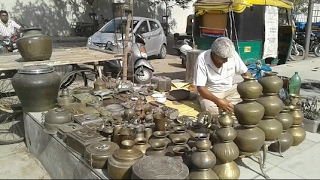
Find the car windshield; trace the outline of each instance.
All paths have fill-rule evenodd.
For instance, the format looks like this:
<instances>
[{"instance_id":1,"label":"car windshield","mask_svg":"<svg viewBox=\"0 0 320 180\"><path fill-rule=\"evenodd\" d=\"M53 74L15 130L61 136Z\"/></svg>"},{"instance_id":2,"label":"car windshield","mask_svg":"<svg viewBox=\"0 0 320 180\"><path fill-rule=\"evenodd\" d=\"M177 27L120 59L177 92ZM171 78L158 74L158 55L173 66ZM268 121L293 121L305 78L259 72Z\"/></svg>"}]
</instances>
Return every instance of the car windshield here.
<instances>
[{"instance_id":1,"label":"car windshield","mask_svg":"<svg viewBox=\"0 0 320 180\"><path fill-rule=\"evenodd\" d=\"M100 29L100 32L105 33L125 33L125 30L127 21L124 19L113 19ZM133 21L133 28L135 28L136 24L137 26L138 21L134 20ZM130 28L132 29L132 23Z\"/></svg>"}]
</instances>

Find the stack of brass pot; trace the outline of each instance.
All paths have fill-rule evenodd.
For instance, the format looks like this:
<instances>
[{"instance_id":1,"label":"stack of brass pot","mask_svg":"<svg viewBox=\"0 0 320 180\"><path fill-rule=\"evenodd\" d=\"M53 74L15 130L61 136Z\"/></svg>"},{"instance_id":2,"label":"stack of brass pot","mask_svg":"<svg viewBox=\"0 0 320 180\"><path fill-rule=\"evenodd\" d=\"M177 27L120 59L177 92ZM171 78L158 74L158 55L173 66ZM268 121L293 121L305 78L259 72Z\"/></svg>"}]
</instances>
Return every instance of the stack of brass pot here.
<instances>
[{"instance_id":1,"label":"stack of brass pot","mask_svg":"<svg viewBox=\"0 0 320 180\"><path fill-rule=\"evenodd\" d=\"M264 107L265 111L263 118L259 123L258 127L262 129L265 133L265 141L274 141L278 140L282 132L283 128L281 123L274 118L280 113L280 111L284 108L284 104L283 102L278 96L280 90L283 86L283 81L277 76L278 72L265 72L263 77L258 80L261 85L262 85L263 89L263 96L258 99L257 102L259 102Z\"/></svg>"},{"instance_id":2,"label":"stack of brass pot","mask_svg":"<svg viewBox=\"0 0 320 180\"><path fill-rule=\"evenodd\" d=\"M288 129L288 133L290 133L293 137L293 142L292 146L297 146L302 143L305 139L306 138L306 134L305 130L301 127L304 117L304 115L300 107L300 97L297 95L290 95L291 101L291 103L289 107L290 108L289 115L290 113L293 117L293 121L292 126Z\"/></svg>"},{"instance_id":3,"label":"stack of brass pot","mask_svg":"<svg viewBox=\"0 0 320 180\"><path fill-rule=\"evenodd\" d=\"M252 154L260 151L260 149L264 143L265 139L265 133L261 129L257 127L263 116L265 111L264 107L255 100L259 98L262 92L262 86L257 82L256 82L255 78L248 77L244 77L244 81L238 84L237 90L241 97L243 101L234 106L234 113L240 125L236 127L237 136L234 141L238 147L241 153L246 154Z\"/></svg>"},{"instance_id":4,"label":"stack of brass pot","mask_svg":"<svg viewBox=\"0 0 320 180\"><path fill-rule=\"evenodd\" d=\"M196 146L196 150L192 153L191 158L191 160L193 167L190 173L189 174L189 179L220 179L212 169L213 167L216 163L216 158L214 154L210 149L211 149L211 142L207 134L199 134L195 145Z\"/></svg>"},{"instance_id":5,"label":"stack of brass pot","mask_svg":"<svg viewBox=\"0 0 320 180\"><path fill-rule=\"evenodd\" d=\"M132 165L136 162L143 157L143 153L139 150L133 147L135 143L131 140L125 140L121 142L120 149L114 151L113 155L109 157L108 161L107 166L108 173L111 179L130 179L132 174Z\"/></svg>"},{"instance_id":6,"label":"stack of brass pot","mask_svg":"<svg viewBox=\"0 0 320 180\"><path fill-rule=\"evenodd\" d=\"M226 112L222 112L221 117L220 115L218 119L220 126L221 124L221 128L216 131L219 141L213 145L213 149L212 150L216 156L217 158L217 163L213 168L214 172L218 175L219 179L238 179L240 176L240 170L238 166L234 161L234 160L238 158L239 154L239 150L237 146L233 141L236 137L237 136L236 132L232 126L234 121L232 117L227 113Z\"/></svg>"},{"instance_id":7,"label":"stack of brass pot","mask_svg":"<svg viewBox=\"0 0 320 180\"><path fill-rule=\"evenodd\" d=\"M271 144L270 149L271 150L275 152L284 152L286 151L292 146L293 142L293 136L288 132L286 131L292 126L293 122L293 118L292 115L289 114L289 109L284 108L276 117L276 119L282 124L283 130L279 138L280 143L280 147L279 148L279 143L275 143Z\"/></svg>"}]
</instances>

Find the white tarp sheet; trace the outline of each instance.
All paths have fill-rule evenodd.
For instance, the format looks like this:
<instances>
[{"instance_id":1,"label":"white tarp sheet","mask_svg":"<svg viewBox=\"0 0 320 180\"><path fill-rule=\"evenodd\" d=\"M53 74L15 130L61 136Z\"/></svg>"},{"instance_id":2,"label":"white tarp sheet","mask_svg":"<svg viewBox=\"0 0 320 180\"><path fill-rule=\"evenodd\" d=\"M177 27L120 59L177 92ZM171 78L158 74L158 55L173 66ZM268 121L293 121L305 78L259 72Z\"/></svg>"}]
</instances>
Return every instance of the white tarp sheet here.
<instances>
[{"instance_id":1,"label":"white tarp sheet","mask_svg":"<svg viewBox=\"0 0 320 180\"><path fill-rule=\"evenodd\" d=\"M265 38L263 54L263 59L268 58L276 58L278 53L278 8L273 6L266 6L265 11Z\"/></svg>"}]
</instances>

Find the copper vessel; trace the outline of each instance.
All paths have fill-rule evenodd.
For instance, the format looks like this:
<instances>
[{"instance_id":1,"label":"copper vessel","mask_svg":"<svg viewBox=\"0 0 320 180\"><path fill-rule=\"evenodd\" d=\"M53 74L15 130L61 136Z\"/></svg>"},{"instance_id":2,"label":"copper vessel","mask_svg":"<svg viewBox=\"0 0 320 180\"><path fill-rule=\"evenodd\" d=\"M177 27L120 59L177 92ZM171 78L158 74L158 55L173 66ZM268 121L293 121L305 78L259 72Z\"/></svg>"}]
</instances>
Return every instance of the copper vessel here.
<instances>
[{"instance_id":1,"label":"copper vessel","mask_svg":"<svg viewBox=\"0 0 320 180\"><path fill-rule=\"evenodd\" d=\"M293 119L293 121L292 125L299 125L303 122L304 116L303 112L301 111L300 107L296 106L290 106L290 109L289 114L292 115Z\"/></svg>"},{"instance_id":2,"label":"copper vessel","mask_svg":"<svg viewBox=\"0 0 320 180\"><path fill-rule=\"evenodd\" d=\"M240 124L244 126L251 127L252 127L256 126L264 115L265 111L265 110L264 106L259 103L255 101L253 101L245 100L235 105L234 109L234 113L239 123Z\"/></svg>"},{"instance_id":3,"label":"copper vessel","mask_svg":"<svg viewBox=\"0 0 320 180\"><path fill-rule=\"evenodd\" d=\"M278 121L275 119L271 118L267 119L268 118L264 118L259 122L258 127L264 131L265 135L265 140L268 141L273 141L278 139L281 134L283 130L282 124Z\"/></svg>"},{"instance_id":4,"label":"copper vessel","mask_svg":"<svg viewBox=\"0 0 320 180\"><path fill-rule=\"evenodd\" d=\"M265 135L264 131L257 127L252 128L248 128L241 126L239 126L235 128L237 133L237 136L234 141L235 143L238 147L241 152L245 152L250 153L258 152L264 143L265 141Z\"/></svg>"},{"instance_id":5,"label":"copper vessel","mask_svg":"<svg viewBox=\"0 0 320 180\"><path fill-rule=\"evenodd\" d=\"M139 150L135 148L133 148L134 144L134 141L130 140L123 140L121 144L120 149L116 150L111 157L110 156L108 160L107 167L108 173L111 179L130 179L132 174L132 165L136 163L137 161L143 157L143 153Z\"/></svg>"},{"instance_id":6,"label":"copper vessel","mask_svg":"<svg viewBox=\"0 0 320 180\"><path fill-rule=\"evenodd\" d=\"M263 89L263 93L266 94L270 94L268 95L274 94L272 95L278 94L280 90L283 86L283 80L276 75L279 73L275 72L264 72L264 76L257 81L262 85Z\"/></svg>"},{"instance_id":7,"label":"copper vessel","mask_svg":"<svg viewBox=\"0 0 320 180\"><path fill-rule=\"evenodd\" d=\"M244 81L238 84L237 89L237 90L241 97L241 99L255 99L259 98L262 93L263 88L262 87L260 83L256 82L256 79L252 77L244 77Z\"/></svg>"},{"instance_id":8,"label":"copper vessel","mask_svg":"<svg viewBox=\"0 0 320 180\"><path fill-rule=\"evenodd\" d=\"M281 149L280 150L279 148L279 143L276 142L276 143L271 144L269 149L275 152L280 152L278 151L281 150L281 152L284 152L288 150L293 144L293 136L288 132L282 132L279 138L280 143L281 145Z\"/></svg>"},{"instance_id":9,"label":"copper vessel","mask_svg":"<svg viewBox=\"0 0 320 180\"><path fill-rule=\"evenodd\" d=\"M292 126L293 122L293 118L291 114L289 114L289 111L291 110L287 109L283 109L276 117L277 120L282 124L283 128L283 130L287 130L288 129Z\"/></svg>"},{"instance_id":10,"label":"copper vessel","mask_svg":"<svg viewBox=\"0 0 320 180\"><path fill-rule=\"evenodd\" d=\"M291 134L293 137L293 142L292 146L297 146L303 142L304 141L306 137L306 133L304 129L299 126L293 126L286 131Z\"/></svg>"},{"instance_id":11,"label":"copper vessel","mask_svg":"<svg viewBox=\"0 0 320 180\"><path fill-rule=\"evenodd\" d=\"M131 179L138 179L142 180L149 179L188 179L189 174L189 170L187 166L181 161L178 161L174 158L165 156L163 157L148 157L148 156L141 159L135 163L132 167L132 174Z\"/></svg>"},{"instance_id":12,"label":"copper vessel","mask_svg":"<svg viewBox=\"0 0 320 180\"><path fill-rule=\"evenodd\" d=\"M258 101L257 102L264 106L265 111L264 116L265 117L269 117L273 118L278 115L283 108L284 108L284 104L283 102L278 96L274 95L265 95L256 100Z\"/></svg>"}]
</instances>

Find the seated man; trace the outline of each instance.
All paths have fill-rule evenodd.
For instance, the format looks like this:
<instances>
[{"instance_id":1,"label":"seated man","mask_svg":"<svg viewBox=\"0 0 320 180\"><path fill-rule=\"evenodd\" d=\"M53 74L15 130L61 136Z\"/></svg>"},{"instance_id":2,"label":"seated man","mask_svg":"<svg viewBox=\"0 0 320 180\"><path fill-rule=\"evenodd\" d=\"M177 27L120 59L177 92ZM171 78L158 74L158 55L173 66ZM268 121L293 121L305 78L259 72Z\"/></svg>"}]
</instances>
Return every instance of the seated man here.
<instances>
[{"instance_id":1,"label":"seated man","mask_svg":"<svg viewBox=\"0 0 320 180\"><path fill-rule=\"evenodd\" d=\"M21 30L21 26L14 21L8 19L8 15L7 11L1 10L0 11L0 40L3 40L4 37L10 37L16 34L16 30Z\"/></svg>"},{"instance_id":2,"label":"seated man","mask_svg":"<svg viewBox=\"0 0 320 180\"><path fill-rule=\"evenodd\" d=\"M229 112L233 112L234 105L241 101L240 96L237 91L237 85L233 85L233 78L235 74L240 74L243 76L247 76L251 77L250 73L237 52L235 51L235 47L230 39L226 37L220 37L215 40L212 45L210 50L205 51L198 56L197 61L194 68L194 84L197 88L199 95L199 100L202 110L210 112L215 115L219 114L219 110L223 110Z\"/></svg>"}]
</instances>

